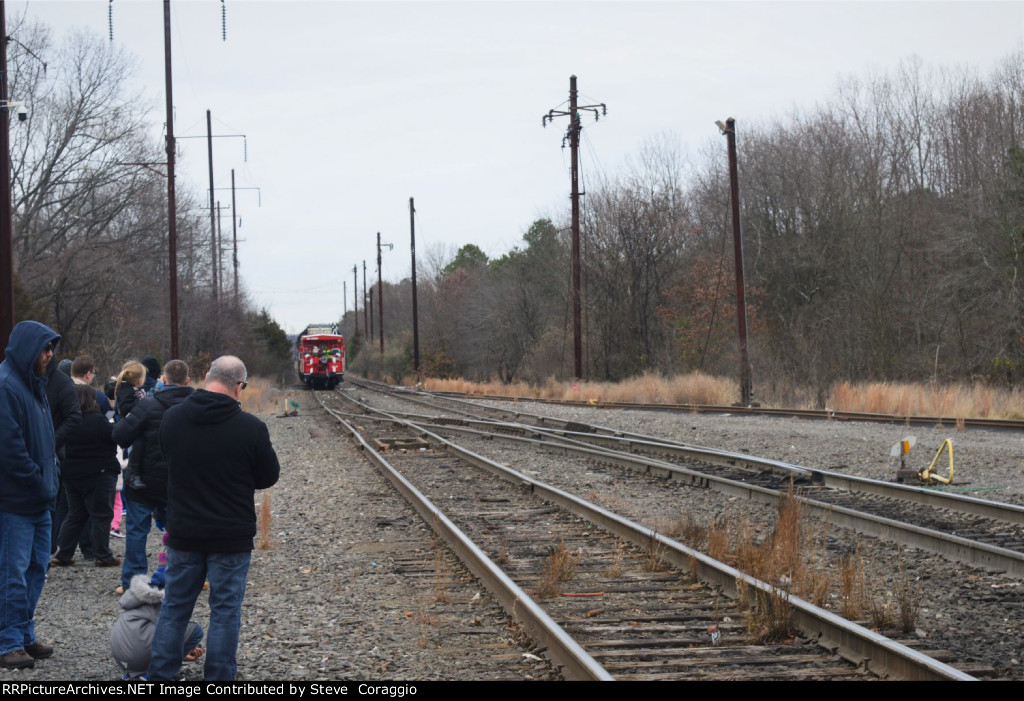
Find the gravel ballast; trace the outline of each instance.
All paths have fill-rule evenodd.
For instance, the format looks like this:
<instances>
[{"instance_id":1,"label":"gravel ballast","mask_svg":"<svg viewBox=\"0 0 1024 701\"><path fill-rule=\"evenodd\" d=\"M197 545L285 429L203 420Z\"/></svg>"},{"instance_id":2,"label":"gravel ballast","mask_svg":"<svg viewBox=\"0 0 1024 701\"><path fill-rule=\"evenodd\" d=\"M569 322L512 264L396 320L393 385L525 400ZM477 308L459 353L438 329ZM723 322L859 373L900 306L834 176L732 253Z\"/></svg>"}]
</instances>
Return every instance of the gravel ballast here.
<instances>
[{"instance_id":1,"label":"gravel ballast","mask_svg":"<svg viewBox=\"0 0 1024 701\"><path fill-rule=\"evenodd\" d=\"M301 679L317 680L550 679L558 677L523 642L519 632L475 580L445 560L428 528L326 418L315 413L306 400L299 417L264 416L282 464L282 479L272 490L271 550L255 550L243 615L239 660L240 678L256 680ZM1024 504L1024 437L1014 433L780 419L569 408L518 403L520 409L860 475L891 480L894 467L888 448L908 433L918 437L911 465L926 465L945 438L953 438L958 482L975 495ZM121 675L109 653L108 632L119 612L115 592L120 572L80 563L73 567L51 570L36 615L38 637L56 646L54 658L38 662L34 671L0 671L3 680L112 680ZM943 640L984 636L994 653L987 660L1021 675L1020 615L1001 621L970 620L970 610L959 610L955 601L969 590L949 586L951 575L970 585L977 573L957 565L937 569L908 557L908 567L919 568L927 600L919 633ZM209 619L203 594L194 616L205 628ZM201 663L184 664L185 678L200 679ZM159 540L155 534L150 540L150 564L154 567ZM619 499L625 504L640 493L626 486ZM609 479L603 471L595 471L595 486ZM115 554L122 555L123 541L114 541ZM540 463L532 469L549 473L552 468ZM991 586L985 577L978 586Z\"/></svg>"}]
</instances>

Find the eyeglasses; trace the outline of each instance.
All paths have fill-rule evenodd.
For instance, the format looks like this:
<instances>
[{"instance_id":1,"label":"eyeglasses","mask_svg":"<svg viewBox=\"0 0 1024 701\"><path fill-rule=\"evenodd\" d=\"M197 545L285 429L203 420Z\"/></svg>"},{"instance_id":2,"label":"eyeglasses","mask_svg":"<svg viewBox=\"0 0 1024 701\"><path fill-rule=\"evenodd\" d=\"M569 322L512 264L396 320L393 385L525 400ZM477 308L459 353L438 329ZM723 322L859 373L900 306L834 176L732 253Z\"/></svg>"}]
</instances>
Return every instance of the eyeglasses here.
<instances>
[{"instance_id":1,"label":"eyeglasses","mask_svg":"<svg viewBox=\"0 0 1024 701\"><path fill-rule=\"evenodd\" d=\"M52 343L48 343L43 347L42 352L44 353L51 352L54 350L54 346L55 344L51 342Z\"/></svg>"},{"instance_id":2,"label":"eyeglasses","mask_svg":"<svg viewBox=\"0 0 1024 701\"><path fill-rule=\"evenodd\" d=\"M235 384L240 385L240 390L245 390L247 386L247 381L242 381Z\"/></svg>"}]
</instances>

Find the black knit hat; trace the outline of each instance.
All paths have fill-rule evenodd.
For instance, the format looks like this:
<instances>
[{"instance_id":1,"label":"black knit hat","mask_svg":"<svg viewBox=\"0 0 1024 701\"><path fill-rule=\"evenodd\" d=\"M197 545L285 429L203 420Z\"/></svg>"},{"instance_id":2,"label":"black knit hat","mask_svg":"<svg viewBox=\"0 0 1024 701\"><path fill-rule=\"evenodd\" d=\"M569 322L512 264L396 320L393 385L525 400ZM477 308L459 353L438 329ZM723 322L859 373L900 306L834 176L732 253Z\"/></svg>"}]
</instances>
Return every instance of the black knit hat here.
<instances>
[{"instance_id":1,"label":"black knit hat","mask_svg":"<svg viewBox=\"0 0 1024 701\"><path fill-rule=\"evenodd\" d=\"M148 376L155 379L159 378L161 374L161 367L159 362L154 355L147 355L142 358L141 363L146 369Z\"/></svg>"}]
</instances>

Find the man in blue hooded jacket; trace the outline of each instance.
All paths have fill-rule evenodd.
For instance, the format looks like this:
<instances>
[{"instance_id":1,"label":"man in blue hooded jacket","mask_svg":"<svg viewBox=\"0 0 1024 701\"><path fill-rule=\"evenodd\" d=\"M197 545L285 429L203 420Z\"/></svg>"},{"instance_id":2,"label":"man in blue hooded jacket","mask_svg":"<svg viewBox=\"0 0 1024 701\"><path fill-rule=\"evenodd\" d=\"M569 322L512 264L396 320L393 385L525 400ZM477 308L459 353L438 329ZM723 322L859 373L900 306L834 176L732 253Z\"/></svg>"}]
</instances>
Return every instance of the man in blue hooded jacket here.
<instances>
[{"instance_id":1,"label":"man in blue hooded jacket","mask_svg":"<svg viewBox=\"0 0 1024 701\"><path fill-rule=\"evenodd\" d=\"M13 328L0 369L0 667L12 669L34 667L35 660L52 656L53 648L35 639L34 614L44 583L50 552L50 513L56 496L59 476L55 448L55 434L47 400L45 372L60 336L40 322L22 321Z\"/></svg>"}]
</instances>

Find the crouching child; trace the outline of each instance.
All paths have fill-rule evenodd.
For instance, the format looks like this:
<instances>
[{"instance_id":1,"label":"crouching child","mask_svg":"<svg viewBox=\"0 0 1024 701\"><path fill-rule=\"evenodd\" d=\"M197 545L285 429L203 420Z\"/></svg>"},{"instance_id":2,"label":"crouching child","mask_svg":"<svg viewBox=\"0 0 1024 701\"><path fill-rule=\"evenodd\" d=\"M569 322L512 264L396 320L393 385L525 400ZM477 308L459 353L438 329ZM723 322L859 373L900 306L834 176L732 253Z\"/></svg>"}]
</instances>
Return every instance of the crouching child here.
<instances>
[{"instance_id":1,"label":"crouching child","mask_svg":"<svg viewBox=\"0 0 1024 701\"><path fill-rule=\"evenodd\" d=\"M129 588L120 596L119 603L123 610L110 632L111 651L123 672L122 679L144 678L150 662L152 642L157 621L164 596L162 572L157 572L151 580L147 575L135 575L132 579ZM194 661L204 653L199 644L203 637L203 630L197 622L190 621L187 627L182 656L183 661Z\"/></svg>"}]
</instances>

